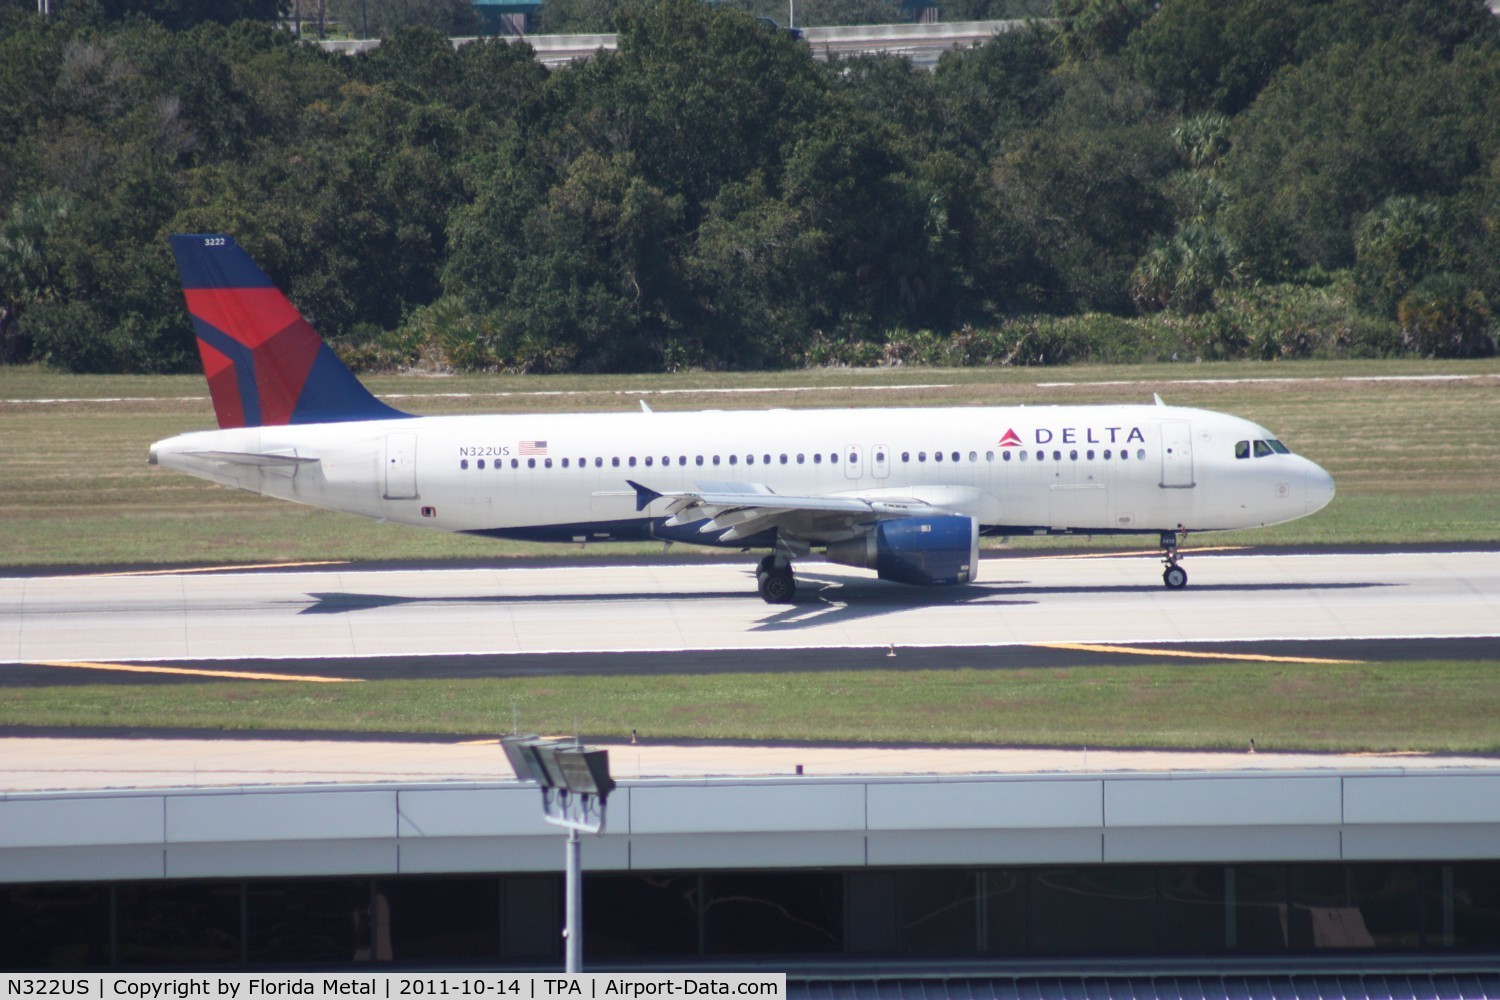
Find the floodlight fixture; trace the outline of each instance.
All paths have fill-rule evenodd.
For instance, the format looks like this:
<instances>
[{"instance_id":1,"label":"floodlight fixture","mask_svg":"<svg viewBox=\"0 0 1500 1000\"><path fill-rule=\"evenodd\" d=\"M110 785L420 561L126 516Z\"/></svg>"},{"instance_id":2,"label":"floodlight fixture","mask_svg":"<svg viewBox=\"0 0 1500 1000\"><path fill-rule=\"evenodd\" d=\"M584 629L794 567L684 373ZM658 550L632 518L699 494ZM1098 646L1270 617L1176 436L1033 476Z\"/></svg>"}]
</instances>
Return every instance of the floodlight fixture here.
<instances>
[{"instance_id":1,"label":"floodlight fixture","mask_svg":"<svg viewBox=\"0 0 1500 1000\"><path fill-rule=\"evenodd\" d=\"M501 744L507 759L518 780L524 782L541 782L544 776L536 759L535 746L539 741L539 736L533 735L515 735L502 738Z\"/></svg>"},{"instance_id":2,"label":"floodlight fixture","mask_svg":"<svg viewBox=\"0 0 1500 1000\"><path fill-rule=\"evenodd\" d=\"M544 787L562 790L569 790L566 776L559 760L560 752L579 749L576 744L557 741L540 741L534 744L535 758L542 774L540 780Z\"/></svg>"},{"instance_id":3,"label":"floodlight fixture","mask_svg":"<svg viewBox=\"0 0 1500 1000\"><path fill-rule=\"evenodd\" d=\"M617 785L609 774L608 751L603 749L592 749L581 747L559 747L554 754L554 759L561 769L566 789L572 793L597 796L601 803Z\"/></svg>"}]
</instances>

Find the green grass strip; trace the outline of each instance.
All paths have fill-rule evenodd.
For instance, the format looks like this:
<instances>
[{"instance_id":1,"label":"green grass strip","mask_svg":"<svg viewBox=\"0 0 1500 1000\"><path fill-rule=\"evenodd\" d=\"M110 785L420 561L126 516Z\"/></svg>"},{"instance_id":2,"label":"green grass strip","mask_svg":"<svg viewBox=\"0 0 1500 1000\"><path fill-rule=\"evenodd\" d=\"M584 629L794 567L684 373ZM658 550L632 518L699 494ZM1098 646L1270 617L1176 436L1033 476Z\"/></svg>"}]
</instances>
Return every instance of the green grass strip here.
<instances>
[{"instance_id":1,"label":"green grass strip","mask_svg":"<svg viewBox=\"0 0 1500 1000\"><path fill-rule=\"evenodd\" d=\"M1253 737L1262 750L1500 753L1500 686L1493 681L1500 661L1466 662L1428 661L1386 664L1140 663L1072 668L847 672L401 681L330 684L224 682L175 685L95 685L8 689L0 710L0 726L38 726L494 735L510 731L514 717L527 732L625 738L635 729L646 739L778 740L853 743L1191 748L1244 748Z\"/></svg>"}]
</instances>

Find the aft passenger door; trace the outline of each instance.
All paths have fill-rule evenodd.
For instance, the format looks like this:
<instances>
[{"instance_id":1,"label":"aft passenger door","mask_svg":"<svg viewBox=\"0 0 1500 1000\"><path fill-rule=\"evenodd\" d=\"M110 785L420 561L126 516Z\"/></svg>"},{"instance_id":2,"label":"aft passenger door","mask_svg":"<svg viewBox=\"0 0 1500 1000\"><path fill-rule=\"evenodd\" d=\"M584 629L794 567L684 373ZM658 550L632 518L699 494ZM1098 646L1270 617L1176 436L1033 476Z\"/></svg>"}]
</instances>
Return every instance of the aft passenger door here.
<instances>
[{"instance_id":1,"label":"aft passenger door","mask_svg":"<svg viewBox=\"0 0 1500 1000\"><path fill-rule=\"evenodd\" d=\"M411 433L394 433L386 435L385 452L385 499L411 499L417 497L415 465L416 435Z\"/></svg>"}]
</instances>

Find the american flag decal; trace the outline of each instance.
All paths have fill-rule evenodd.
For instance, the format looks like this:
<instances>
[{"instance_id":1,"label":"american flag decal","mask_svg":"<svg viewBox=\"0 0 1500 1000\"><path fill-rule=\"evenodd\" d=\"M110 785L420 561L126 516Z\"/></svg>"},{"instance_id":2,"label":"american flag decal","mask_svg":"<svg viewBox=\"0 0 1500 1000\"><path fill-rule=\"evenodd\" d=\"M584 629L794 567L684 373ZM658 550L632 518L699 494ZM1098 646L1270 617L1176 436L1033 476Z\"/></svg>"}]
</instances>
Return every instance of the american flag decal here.
<instances>
[{"instance_id":1,"label":"american flag decal","mask_svg":"<svg viewBox=\"0 0 1500 1000\"><path fill-rule=\"evenodd\" d=\"M547 453L547 441L543 440L526 440L519 442L519 454L522 456L545 456Z\"/></svg>"}]
</instances>

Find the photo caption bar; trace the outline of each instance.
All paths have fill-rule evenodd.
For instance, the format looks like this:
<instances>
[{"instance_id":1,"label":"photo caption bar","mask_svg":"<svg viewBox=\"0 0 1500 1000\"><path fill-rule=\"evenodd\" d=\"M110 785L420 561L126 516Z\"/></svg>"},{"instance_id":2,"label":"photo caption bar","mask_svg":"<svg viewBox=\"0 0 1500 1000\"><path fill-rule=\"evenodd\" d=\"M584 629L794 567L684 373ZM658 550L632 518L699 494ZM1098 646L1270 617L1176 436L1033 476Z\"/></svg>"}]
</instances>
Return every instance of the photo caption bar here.
<instances>
[{"instance_id":1,"label":"photo caption bar","mask_svg":"<svg viewBox=\"0 0 1500 1000\"><path fill-rule=\"evenodd\" d=\"M463 973L415 974L391 973L232 973L120 973L61 975L5 975L4 997L65 997L98 1000L190 1000L194 998L219 998L223 1000L265 1000L269 998L372 997L386 999L490 997L499 1000L638 1000L655 997L757 997L783 1000L787 981L785 973L636 973L567 975L560 973Z\"/></svg>"}]
</instances>

